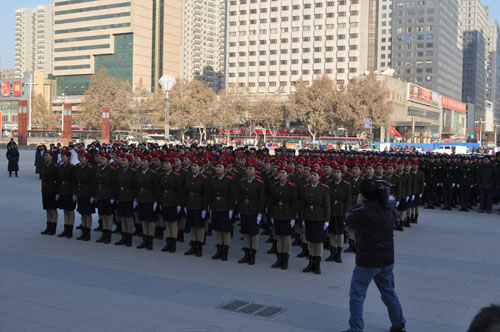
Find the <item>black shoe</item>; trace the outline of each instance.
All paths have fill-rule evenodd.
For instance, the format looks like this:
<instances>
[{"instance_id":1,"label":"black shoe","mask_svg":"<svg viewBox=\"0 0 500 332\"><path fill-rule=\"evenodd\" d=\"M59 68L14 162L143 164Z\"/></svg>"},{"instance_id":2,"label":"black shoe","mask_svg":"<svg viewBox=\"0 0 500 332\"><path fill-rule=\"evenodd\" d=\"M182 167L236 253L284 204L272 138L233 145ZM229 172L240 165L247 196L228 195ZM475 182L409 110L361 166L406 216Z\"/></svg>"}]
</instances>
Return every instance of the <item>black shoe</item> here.
<instances>
[{"instance_id":1,"label":"black shoe","mask_svg":"<svg viewBox=\"0 0 500 332\"><path fill-rule=\"evenodd\" d=\"M249 253L249 257L248 264L251 265L255 265L256 253L256 249L250 249Z\"/></svg>"},{"instance_id":2,"label":"black shoe","mask_svg":"<svg viewBox=\"0 0 500 332\"><path fill-rule=\"evenodd\" d=\"M102 243L107 244L111 243L112 237L112 232L111 230L107 230L106 232L106 236L104 242Z\"/></svg>"},{"instance_id":3,"label":"black shoe","mask_svg":"<svg viewBox=\"0 0 500 332\"><path fill-rule=\"evenodd\" d=\"M148 244L147 237L148 236L143 236L143 242L135 248L140 249L142 249L147 247L147 242Z\"/></svg>"},{"instance_id":4,"label":"black shoe","mask_svg":"<svg viewBox=\"0 0 500 332\"><path fill-rule=\"evenodd\" d=\"M177 239L175 238L171 238L171 244L169 252L171 253L175 253L176 251L176 243Z\"/></svg>"},{"instance_id":5,"label":"black shoe","mask_svg":"<svg viewBox=\"0 0 500 332\"><path fill-rule=\"evenodd\" d=\"M276 243L278 243L274 240L273 239L273 244L271 248L266 252L269 254L276 254L277 252L277 247Z\"/></svg>"},{"instance_id":6,"label":"black shoe","mask_svg":"<svg viewBox=\"0 0 500 332\"><path fill-rule=\"evenodd\" d=\"M170 251L171 243L171 238L167 238L166 242L166 246L160 250L163 252L168 252Z\"/></svg>"},{"instance_id":7,"label":"black shoe","mask_svg":"<svg viewBox=\"0 0 500 332\"><path fill-rule=\"evenodd\" d=\"M336 258L336 252L337 248L331 247L330 250L330 255L327 259L326 257L326 261L334 261Z\"/></svg>"},{"instance_id":8,"label":"black shoe","mask_svg":"<svg viewBox=\"0 0 500 332\"><path fill-rule=\"evenodd\" d=\"M87 241L86 242L91 240L91 228L85 228L85 239L84 237L83 241Z\"/></svg>"},{"instance_id":9,"label":"black shoe","mask_svg":"<svg viewBox=\"0 0 500 332\"><path fill-rule=\"evenodd\" d=\"M248 252L251 251L247 248L243 248L242 250L243 250L245 254L244 254L243 258L242 258L237 262L241 264L243 263L247 263L249 260L250 253Z\"/></svg>"},{"instance_id":10,"label":"black shoe","mask_svg":"<svg viewBox=\"0 0 500 332\"><path fill-rule=\"evenodd\" d=\"M84 240L86 236L86 229L83 227L82 226L81 235L76 239L79 240Z\"/></svg>"},{"instance_id":11,"label":"black shoe","mask_svg":"<svg viewBox=\"0 0 500 332\"><path fill-rule=\"evenodd\" d=\"M396 230L400 231L404 231L402 224L402 223L401 221L397 221L396 224Z\"/></svg>"},{"instance_id":12,"label":"black shoe","mask_svg":"<svg viewBox=\"0 0 500 332\"><path fill-rule=\"evenodd\" d=\"M214 260L223 258L222 257L222 253L223 249L222 250L222 245L217 245L217 251L213 257L212 255L212 259Z\"/></svg>"},{"instance_id":13,"label":"black shoe","mask_svg":"<svg viewBox=\"0 0 500 332\"><path fill-rule=\"evenodd\" d=\"M342 253L342 247L338 247L336 253L335 262L340 263L342 263L341 255Z\"/></svg>"},{"instance_id":14,"label":"black shoe","mask_svg":"<svg viewBox=\"0 0 500 332\"><path fill-rule=\"evenodd\" d=\"M127 247L131 247L132 245L132 238L133 238L132 234L126 234L126 245Z\"/></svg>"},{"instance_id":15,"label":"black shoe","mask_svg":"<svg viewBox=\"0 0 500 332\"><path fill-rule=\"evenodd\" d=\"M57 226L57 223L52 222L51 225L51 227L48 233L48 235L55 235Z\"/></svg>"},{"instance_id":16,"label":"black shoe","mask_svg":"<svg viewBox=\"0 0 500 332\"><path fill-rule=\"evenodd\" d=\"M69 225L64 225L64 231L61 233L56 236L58 237L65 237L67 233L67 226Z\"/></svg>"},{"instance_id":17,"label":"black shoe","mask_svg":"<svg viewBox=\"0 0 500 332\"><path fill-rule=\"evenodd\" d=\"M101 219L99 219L98 222L98 227L93 230L95 231L103 231L103 223Z\"/></svg>"},{"instance_id":18,"label":"black shoe","mask_svg":"<svg viewBox=\"0 0 500 332\"><path fill-rule=\"evenodd\" d=\"M154 237L152 236L148 236L147 239L147 250L153 250L153 245Z\"/></svg>"},{"instance_id":19,"label":"black shoe","mask_svg":"<svg viewBox=\"0 0 500 332\"><path fill-rule=\"evenodd\" d=\"M83 226L81 223L80 225L76 227L76 229L81 230Z\"/></svg>"},{"instance_id":20,"label":"black shoe","mask_svg":"<svg viewBox=\"0 0 500 332\"><path fill-rule=\"evenodd\" d=\"M101 234L101 236L97 241L96 239L96 243L101 243L105 241L106 239L107 234L107 230L103 230Z\"/></svg>"},{"instance_id":21,"label":"black shoe","mask_svg":"<svg viewBox=\"0 0 500 332\"><path fill-rule=\"evenodd\" d=\"M196 257L202 257L203 247L203 243L201 242L197 242L196 251Z\"/></svg>"},{"instance_id":22,"label":"black shoe","mask_svg":"<svg viewBox=\"0 0 500 332\"><path fill-rule=\"evenodd\" d=\"M122 233L120 241L116 242L115 245L122 246L120 245L125 245L126 243L127 235L129 234Z\"/></svg>"},{"instance_id":23,"label":"black shoe","mask_svg":"<svg viewBox=\"0 0 500 332\"><path fill-rule=\"evenodd\" d=\"M282 266L283 261L282 256L284 254L280 253L277 253L277 260L271 267L273 268L277 268Z\"/></svg>"},{"instance_id":24,"label":"black shoe","mask_svg":"<svg viewBox=\"0 0 500 332\"><path fill-rule=\"evenodd\" d=\"M228 259L228 254L229 246L223 245L222 250L222 261L227 261Z\"/></svg>"},{"instance_id":25,"label":"black shoe","mask_svg":"<svg viewBox=\"0 0 500 332\"><path fill-rule=\"evenodd\" d=\"M281 269L285 270L288 269L289 255L290 254L282 253L282 262Z\"/></svg>"},{"instance_id":26,"label":"black shoe","mask_svg":"<svg viewBox=\"0 0 500 332\"><path fill-rule=\"evenodd\" d=\"M302 243L301 245L302 249L301 253L300 253L296 256L300 258L304 257L308 257L309 255L308 247L306 243Z\"/></svg>"},{"instance_id":27,"label":"black shoe","mask_svg":"<svg viewBox=\"0 0 500 332\"><path fill-rule=\"evenodd\" d=\"M407 331L404 324L402 324L401 327L397 328L393 328L393 327L390 328L390 332L405 332Z\"/></svg>"},{"instance_id":28,"label":"black shoe","mask_svg":"<svg viewBox=\"0 0 500 332\"><path fill-rule=\"evenodd\" d=\"M66 238L72 238L73 234L73 227L72 225L68 225L68 228L66 234Z\"/></svg>"},{"instance_id":29,"label":"black shoe","mask_svg":"<svg viewBox=\"0 0 500 332\"><path fill-rule=\"evenodd\" d=\"M312 271L314 266L313 265L313 258L310 256L308 257L309 261L308 265L302 270L304 273L307 273Z\"/></svg>"},{"instance_id":30,"label":"black shoe","mask_svg":"<svg viewBox=\"0 0 500 332\"><path fill-rule=\"evenodd\" d=\"M413 223L416 224L418 223L418 220L419 214L415 214L414 218L413 219Z\"/></svg>"},{"instance_id":31,"label":"black shoe","mask_svg":"<svg viewBox=\"0 0 500 332\"><path fill-rule=\"evenodd\" d=\"M162 240L163 238L163 228L161 227L156 227L155 230L155 238L158 239Z\"/></svg>"},{"instance_id":32,"label":"black shoe","mask_svg":"<svg viewBox=\"0 0 500 332\"><path fill-rule=\"evenodd\" d=\"M190 244L190 249L183 254L185 255L192 255L196 253L196 242L191 241Z\"/></svg>"},{"instance_id":33,"label":"black shoe","mask_svg":"<svg viewBox=\"0 0 500 332\"><path fill-rule=\"evenodd\" d=\"M300 245L301 241L300 234L296 234L295 238L292 244L290 245L295 246L296 246Z\"/></svg>"},{"instance_id":34,"label":"black shoe","mask_svg":"<svg viewBox=\"0 0 500 332\"><path fill-rule=\"evenodd\" d=\"M183 230L179 230L177 240L179 242L184 242L184 232Z\"/></svg>"},{"instance_id":35,"label":"black shoe","mask_svg":"<svg viewBox=\"0 0 500 332\"><path fill-rule=\"evenodd\" d=\"M348 253L351 252L355 252L355 244L354 240L349 239L349 246L344 252Z\"/></svg>"},{"instance_id":36,"label":"black shoe","mask_svg":"<svg viewBox=\"0 0 500 332\"><path fill-rule=\"evenodd\" d=\"M317 274L321 274L320 261L321 263L321 257L313 257L314 263L313 262L314 273Z\"/></svg>"},{"instance_id":37,"label":"black shoe","mask_svg":"<svg viewBox=\"0 0 500 332\"><path fill-rule=\"evenodd\" d=\"M46 229L40 233L43 235L47 235L50 231L51 227L51 222L46 222Z\"/></svg>"},{"instance_id":38,"label":"black shoe","mask_svg":"<svg viewBox=\"0 0 500 332\"><path fill-rule=\"evenodd\" d=\"M406 218L403 225L404 227L411 228L411 224L410 223L409 218Z\"/></svg>"}]
</instances>

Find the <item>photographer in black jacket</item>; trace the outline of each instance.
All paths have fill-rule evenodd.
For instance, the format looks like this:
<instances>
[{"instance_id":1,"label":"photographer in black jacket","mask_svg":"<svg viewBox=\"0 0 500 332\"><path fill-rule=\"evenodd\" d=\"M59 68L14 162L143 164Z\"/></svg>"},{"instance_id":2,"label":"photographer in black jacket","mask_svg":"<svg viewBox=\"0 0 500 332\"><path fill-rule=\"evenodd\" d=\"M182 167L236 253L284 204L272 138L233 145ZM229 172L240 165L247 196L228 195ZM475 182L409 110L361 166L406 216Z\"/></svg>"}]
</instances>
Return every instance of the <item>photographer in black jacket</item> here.
<instances>
[{"instance_id":1,"label":"photographer in black jacket","mask_svg":"<svg viewBox=\"0 0 500 332\"><path fill-rule=\"evenodd\" d=\"M390 194L390 184L385 181L363 181L360 186L357 205L353 206L346 214L346 220L348 227L355 230L357 247L356 256L356 264L352 277L350 289L350 313L349 328L346 332L362 332L364 327L363 314L363 306L369 284L374 280L381 294L382 300L387 307L392 325L390 332L406 332L405 325L406 321L403 314L401 305L395 290L393 270L394 264L394 251L393 230L396 210L391 206L389 198Z\"/></svg>"}]
</instances>

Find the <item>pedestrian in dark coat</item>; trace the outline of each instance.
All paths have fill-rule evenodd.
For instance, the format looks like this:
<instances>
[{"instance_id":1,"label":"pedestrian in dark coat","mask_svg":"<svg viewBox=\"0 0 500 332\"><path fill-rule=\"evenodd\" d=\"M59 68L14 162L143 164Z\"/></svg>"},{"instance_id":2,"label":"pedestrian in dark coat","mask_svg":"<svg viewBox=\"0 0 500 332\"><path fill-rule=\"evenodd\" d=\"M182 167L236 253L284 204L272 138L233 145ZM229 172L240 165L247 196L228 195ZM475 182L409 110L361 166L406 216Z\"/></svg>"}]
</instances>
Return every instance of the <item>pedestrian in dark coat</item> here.
<instances>
[{"instance_id":1,"label":"pedestrian in dark coat","mask_svg":"<svg viewBox=\"0 0 500 332\"><path fill-rule=\"evenodd\" d=\"M9 177L13 176L12 175L12 172L15 172L15 176L18 177L19 165L19 151L17 150L17 146L15 143L8 146L8 149L6 153L6 157L8 160L8 167Z\"/></svg>"},{"instance_id":2,"label":"pedestrian in dark coat","mask_svg":"<svg viewBox=\"0 0 500 332\"><path fill-rule=\"evenodd\" d=\"M34 160L35 172L36 174L40 174L40 177L43 168L44 162L44 157L43 157L47 150L45 146L46 145L39 145L36 150L35 153L35 162Z\"/></svg>"},{"instance_id":3,"label":"pedestrian in dark coat","mask_svg":"<svg viewBox=\"0 0 500 332\"><path fill-rule=\"evenodd\" d=\"M482 164L478 167L477 180L480 192L480 213L487 211L487 213L492 213L492 205L493 193L495 188L497 177L496 167L490 163L490 159L489 156L483 156Z\"/></svg>"}]
</instances>

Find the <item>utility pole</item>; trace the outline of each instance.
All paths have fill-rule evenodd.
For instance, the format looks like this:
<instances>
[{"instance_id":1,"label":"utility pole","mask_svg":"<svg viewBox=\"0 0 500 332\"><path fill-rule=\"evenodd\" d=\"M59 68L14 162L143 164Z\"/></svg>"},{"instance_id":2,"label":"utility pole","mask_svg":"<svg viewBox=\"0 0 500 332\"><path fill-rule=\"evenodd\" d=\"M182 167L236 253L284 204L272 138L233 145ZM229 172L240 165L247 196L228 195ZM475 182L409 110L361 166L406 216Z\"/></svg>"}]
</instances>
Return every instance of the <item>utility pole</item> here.
<instances>
[{"instance_id":1,"label":"utility pole","mask_svg":"<svg viewBox=\"0 0 500 332\"><path fill-rule=\"evenodd\" d=\"M29 85L29 102L28 123L28 130L31 130L32 128L32 94L33 86L36 85L33 80L33 73L34 72L30 73L30 80L28 83L24 83Z\"/></svg>"}]
</instances>

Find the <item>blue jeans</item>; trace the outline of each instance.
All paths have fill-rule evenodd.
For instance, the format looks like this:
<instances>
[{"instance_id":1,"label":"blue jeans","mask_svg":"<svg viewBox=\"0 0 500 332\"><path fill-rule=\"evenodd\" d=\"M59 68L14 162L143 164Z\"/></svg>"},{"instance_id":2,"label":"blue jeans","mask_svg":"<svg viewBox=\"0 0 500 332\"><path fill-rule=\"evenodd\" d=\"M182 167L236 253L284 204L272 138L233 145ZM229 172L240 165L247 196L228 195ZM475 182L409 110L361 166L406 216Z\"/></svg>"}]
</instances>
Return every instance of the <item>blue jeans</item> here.
<instances>
[{"instance_id":1,"label":"blue jeans","mask_svg":"<svg viewBox=\"0 0 500 332\"><path fill-rule=\"evenodd\" d=\"M373 279L381 294L382 300L387 307L389 315L393 328L400 328L406 321L403 314L401 305L395 290L393 270L394 264L381 268L366 268L355 266L352 277L350 289L350 309L349 332L362 332L364 327L363 314L363 306L365 299L367 290L369 285Z\"/></svg>"}]
</instances>

